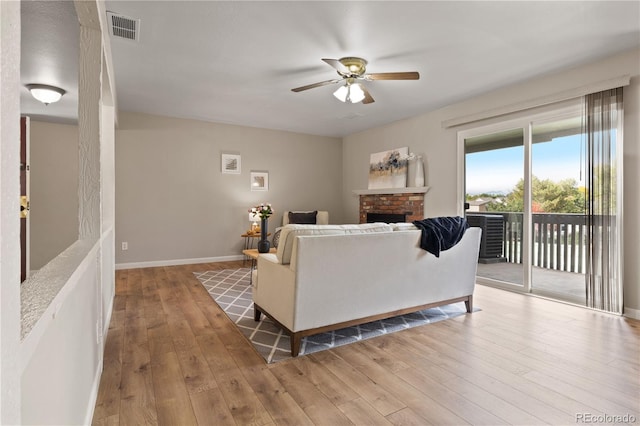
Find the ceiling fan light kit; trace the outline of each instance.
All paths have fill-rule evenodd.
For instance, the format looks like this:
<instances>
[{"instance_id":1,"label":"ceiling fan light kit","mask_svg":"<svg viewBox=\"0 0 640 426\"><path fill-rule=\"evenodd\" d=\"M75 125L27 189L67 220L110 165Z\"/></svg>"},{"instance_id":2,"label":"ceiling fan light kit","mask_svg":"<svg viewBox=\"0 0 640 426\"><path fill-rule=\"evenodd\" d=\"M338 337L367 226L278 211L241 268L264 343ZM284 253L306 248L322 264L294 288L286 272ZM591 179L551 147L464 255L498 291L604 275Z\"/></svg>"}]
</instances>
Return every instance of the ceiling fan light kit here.
<instances>
[{"instance_id":1,"label":"ceiling fan light kit","mask_svg":"<svg viewBox=\"0 0 640 426\"><path fill-rule=\"evenodd\" d=\"M53 86L38 84L28 84L26 86L34 98L46 105L59 101L66 91L60 88Z\"/></svg>"},{"instance_id":2,"label":"ceiling fan light kit","mask_svg":"<svg viewBox=\"0 0 640 426\"><path fill-rule=\"evenodd\" d=\"M374 103L374 99L370 94L365 86L356 80L374 81L375 80L419 80L419 72L370 73L366 74L367 60L357 57L344 57L339 59L321 59L326 63L333 67L341 78L329 80L292 89L293 92L299 92L327 85L342 82L346 83L333 93L336 98L343 102L357 103L361 102L364 104Z\"/></svg>"},{"instance_id":3,"label":"ceiling fan light kit","mask_svg":"<svg viewBox=\"0 0 640 426\"><path fill-rule=\"evenodd\" d=\"M336 98L343 102L357 103L363 101L365 98L365 94L362 85L359 83L352 83L348 82L343 86L339 87L333 94Z\"/></svg>"}]
</instances>

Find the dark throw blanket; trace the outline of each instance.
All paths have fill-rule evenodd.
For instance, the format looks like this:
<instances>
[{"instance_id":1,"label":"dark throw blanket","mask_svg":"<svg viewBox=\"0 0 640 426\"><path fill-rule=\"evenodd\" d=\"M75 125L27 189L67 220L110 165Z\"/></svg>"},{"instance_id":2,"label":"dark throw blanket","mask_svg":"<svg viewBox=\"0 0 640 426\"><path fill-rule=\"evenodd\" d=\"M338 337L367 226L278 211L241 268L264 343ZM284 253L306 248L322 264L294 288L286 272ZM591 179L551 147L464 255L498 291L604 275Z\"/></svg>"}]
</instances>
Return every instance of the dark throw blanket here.
<instances>
[{"instance_id":1,"label":"dark throw blanket","mask_svg":"<svg viewBox=\"0 0 640 426\"><path fill-rule=\"evenodd\" d=\"M439 257L441 251L448 250L459 242L462 238L468 226L466 219L462 217L439 217L435 218L429 218L413 222L422 232L420 247L425 250Z\"/></svg>"}]
</instances>

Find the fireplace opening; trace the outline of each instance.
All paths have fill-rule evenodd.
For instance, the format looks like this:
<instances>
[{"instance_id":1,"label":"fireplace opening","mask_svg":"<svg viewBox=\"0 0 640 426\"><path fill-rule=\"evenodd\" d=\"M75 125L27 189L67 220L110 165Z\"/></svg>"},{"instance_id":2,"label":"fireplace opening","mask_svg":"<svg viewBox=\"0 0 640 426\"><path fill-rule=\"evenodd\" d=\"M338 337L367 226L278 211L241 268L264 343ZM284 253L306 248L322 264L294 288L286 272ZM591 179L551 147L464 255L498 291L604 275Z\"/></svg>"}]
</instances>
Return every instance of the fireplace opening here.
<instances>
[{"instance_id":1,"label":"fireplace opening","mask_svg":"<svg viewBox=\"0 0 640 426\"><path fill-rule=\"evenodd\" d=\"M407 215L412 215L412 212L406 212L403 214L377 213L366 213L366 219L367 223L381 222L390 223L399 223L406 222Z\"/></svg>"}]
</instances>

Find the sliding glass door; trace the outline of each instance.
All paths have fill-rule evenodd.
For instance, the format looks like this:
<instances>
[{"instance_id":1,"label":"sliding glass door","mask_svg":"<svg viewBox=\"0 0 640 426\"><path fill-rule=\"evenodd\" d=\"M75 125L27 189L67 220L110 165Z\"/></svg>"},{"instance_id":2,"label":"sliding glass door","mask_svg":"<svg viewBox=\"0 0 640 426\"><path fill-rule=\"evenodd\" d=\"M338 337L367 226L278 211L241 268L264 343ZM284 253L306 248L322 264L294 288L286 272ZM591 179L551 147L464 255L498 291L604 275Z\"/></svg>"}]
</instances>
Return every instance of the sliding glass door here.
<instances>
[{"instance_id":1,"label":"sliding glass door","mask_svg":"<svg viewBox=\"0 0 640 426\"><path fill-rule=\"evenodd\" d=\"M468 206L465 213L470 226L478 226L482 228L483 234L479 257L478 276L490 280L522 286L524 282L522 235L524 196L522 189L524 180L524 131L520 127L467 138L464 143L466 171L465 176L465 199Z\"/></svg>"},{"instance_id":2,"label":"sliding glass door","mask_svg":"<svg viewBox=\"0 0 640 426\"><path fill-rule=\"evenodd\" d=\"M581 127L581 116L576 114L564 118L532 123L531 165L531 210L532 214L531 263L531 291L540 294L585 305L586 237L586 215L584 155Z\"/></svg>"},{"instance_id":3,"label":"sliding glass door","mask_svg":"<svg viewBox=\"0 0 640 426\"><path fill-rule=\"evenodd\" d=\"M613 124L596 134L612 133L606 142L609 164L603 165L601 160L588 160L603 151L592 143L586 133L582 99L527 117L460 132L458 140L460 177L465 186L458 191L464 203L464 213L470 225L482 227L483 231L478 268L478 282L525 292L529 292L582 305L594 306L589 295L614 294L601 282L620 280L619 246L621 231L619 226L620 202L619 161L616 157L616 132ZM607 201L606 213L589 213L604 210L593 205L602 199ZM606 239L600 237L606 229Z\"/></svg>"}]
</instances>

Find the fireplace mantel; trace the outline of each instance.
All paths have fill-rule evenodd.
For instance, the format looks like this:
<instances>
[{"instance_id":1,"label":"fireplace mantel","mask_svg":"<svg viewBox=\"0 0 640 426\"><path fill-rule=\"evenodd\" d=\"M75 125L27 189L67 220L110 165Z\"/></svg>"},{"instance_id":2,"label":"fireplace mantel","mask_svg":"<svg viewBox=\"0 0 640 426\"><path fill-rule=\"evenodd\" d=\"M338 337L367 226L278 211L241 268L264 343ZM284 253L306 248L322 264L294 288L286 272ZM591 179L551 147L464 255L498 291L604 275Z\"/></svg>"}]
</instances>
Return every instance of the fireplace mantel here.
<instances>
[{"instance_id":1,"label":"fireplace mantel","mask_svg":"<svg viewBox=\"0 0 640 426\"><path fill-rule=\"evenodd\" d=\"M354 195L365 195L388 194L416 194L421 193L425 194L429 191L430 187L426 186L422 187L415 187L393 188L383 188L373 189L357 190L353 190Z\"/></svg>"}]
</instances>

